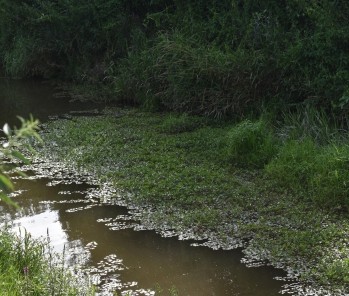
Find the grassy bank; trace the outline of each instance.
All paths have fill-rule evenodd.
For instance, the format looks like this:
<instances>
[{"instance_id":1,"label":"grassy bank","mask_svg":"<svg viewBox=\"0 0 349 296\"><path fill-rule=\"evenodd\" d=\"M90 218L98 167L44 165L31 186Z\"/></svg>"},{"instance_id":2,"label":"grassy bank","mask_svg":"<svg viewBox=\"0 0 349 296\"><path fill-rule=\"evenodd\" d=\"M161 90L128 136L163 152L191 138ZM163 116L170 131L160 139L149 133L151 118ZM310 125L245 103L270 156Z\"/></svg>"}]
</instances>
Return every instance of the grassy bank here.
<instances>
[{"instance_id":1,"label":"grassy bank","mask_svg":"<svg viewBox=\"0 0 349 296\"><path fill-rule=\"evenodd\" d=\"M348 293L349 274L348 255L349 231L347 185L348 170L346 166L349 149L346 143L347 135L330 124L322 114L305 108L289 115L285 114L281 126L276 117L266 115L256 119L247 119L238 123L218 121L200 117L162 113L152 114L133 109L107 109L101 117L76 117L71 120L54 121L45 125L42 135L45 145L40 152L62 161L69 161L79 167L87 168L99 175L101 182L108 180L114 183L128 202L152 211L145 211L143 218L160 227L195 233L199 237L214 238L216 242L211 247L233 248L244 245L247 263L260 262L269 263L287 270L304 284Z\"/></svg>"},{"instance_id":2,"label":"grassy bank","mask_svg":"<svg viewBox=\"0 0 349 296\"><path fill-rule=\"evenodd\" d=\"M48 241L32 239L30 235L26 233L22 236L18 236L10 232L5 226L0 231L0 290L0 295L80 295L94 295L93 288L87 278L82 274L73 276L64 266L64 257L60 256L52 251Z\"/></svg>"}]
</instances>

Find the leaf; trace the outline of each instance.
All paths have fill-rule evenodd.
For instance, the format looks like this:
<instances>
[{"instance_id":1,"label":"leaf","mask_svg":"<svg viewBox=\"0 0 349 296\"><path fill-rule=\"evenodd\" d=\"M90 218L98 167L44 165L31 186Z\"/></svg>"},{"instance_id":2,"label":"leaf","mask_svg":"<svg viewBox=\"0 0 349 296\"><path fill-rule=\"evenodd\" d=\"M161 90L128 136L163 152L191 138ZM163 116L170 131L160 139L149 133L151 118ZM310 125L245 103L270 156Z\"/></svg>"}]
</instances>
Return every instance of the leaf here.
<instances>
[{"instance_id":1,"label":"leaf","mask_svg":"<svg viewBox=\"0 0 349 296\"><path fill-rule=\"evenodd\" d=\"M23 177L28 178L28 175L21 171L16 169L13 170L18 174Z\"/></svg>"},{"instance_id":2,"label":"leaf","mask_svg":"<svg viewBox=\"0 0 349 296\"><path fill-rule=\"evenodd\" d=\"M10 127L6 122L5 125L3 127L3 131L7 136L11 136L12 135L12 131Z\"/></svg>"},{"instance_id":3,"label":"leaf","mask_svg":"<svg viewBox=\"0 0 349 296\"><path fill-rule=\"evenodd\" d=\"M0 199L1 199L8 204L13 206L18 209L20 209L20 207L15 203L6 195L2 193L0 193Z\"/></svg>"},{"instance_id":4,"label":"leaf","mask_svg":"<svg viewBox=\"0 0 349 296\"><path fill-rule=\"evenodd\" d=\"M33 135L37 138L40 143L43 143L43 141L39 135L38 133L34 132L33 131Z\"/></svg>"},{"instance_id":5,"label":"leaf","mask_svg":"<svg viewBox=\"0 0 349 296\"><path fill-rule=\"evenodd\" d=\"M23 144L28 150L34 154L36 154L36 152L31 146L27 144Z\"/></svg>"},{"instance_id":6,"label":"leaf","mask_svg":"<svg viewBox=\"0 0 349 296\"><path fill-rule=\"evenodd\" d=\"M21 153L15 150L11 152L11 155L24 162L25 164L30 165L30 163L28 159L24 157Z\"/></svg>"},{"instance_id":7,"label":"leaf","mask_svg":"<svg viewBox=\"0 0 349 296\"><path fill-rule=\"evenodd\" d=\"M0 175L0 188L7 194L11 193L14 189L13 185L9 179L3 175Z\"/></svg>"},{"instance_id":8,"label":"leaf","mask_svg":"<svg viewBox=\"0 0 349 296\"><path fill-rule=\"evenodd\" d=\"M25 124L25 119L20 116L17 116L17 118L22 122L20 123Z\"/></svg>"}]
</instances>

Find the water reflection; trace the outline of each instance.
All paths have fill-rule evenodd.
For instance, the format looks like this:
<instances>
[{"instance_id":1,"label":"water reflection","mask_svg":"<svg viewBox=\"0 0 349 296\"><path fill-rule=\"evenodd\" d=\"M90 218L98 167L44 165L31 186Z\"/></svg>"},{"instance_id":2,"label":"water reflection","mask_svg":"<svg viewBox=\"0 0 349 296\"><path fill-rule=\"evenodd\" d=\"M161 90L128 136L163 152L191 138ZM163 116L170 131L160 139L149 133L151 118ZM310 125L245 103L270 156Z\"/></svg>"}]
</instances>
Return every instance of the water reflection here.
<instances>
[{"instance_id":1,"label":"water reflection","mask_svg":"<svg viewBox=\"0 0 349 296\"><path fill-rule=\"evenodd\" d=\"M6 122L12 126L17 125L19 127L20 123L16 116L20 116L24 118L29 118L29 114L33 114L34 118L38 118L41 122L45 122L51 115L58 115L72 111L76 111L87 110L96 108L101 109L105 105L101 104L74 102L70 102L70 98L66 96L55 97L54 94L58 92L52 84L41 80L24 80L0 79L0 128Z\"/></svg>"},{"instance_id":2,"label":"water reflection","mask_svg":"<svg viewBox=\"0 0 349 296\"><path fill-rule=\"evenodd\" d=\"M44 212L32 215L22 217L13 221L13 228L15 232L19 234L22 233L22 234L26 231L36 238L41 237L46 237L46 233L48 235L50 240L51 244L56 251L61 252L64 250L64 245L67 241L67 236L65 232L59 219L58 211L53 211L49 209Z\"/></svg>"}]
</instances>

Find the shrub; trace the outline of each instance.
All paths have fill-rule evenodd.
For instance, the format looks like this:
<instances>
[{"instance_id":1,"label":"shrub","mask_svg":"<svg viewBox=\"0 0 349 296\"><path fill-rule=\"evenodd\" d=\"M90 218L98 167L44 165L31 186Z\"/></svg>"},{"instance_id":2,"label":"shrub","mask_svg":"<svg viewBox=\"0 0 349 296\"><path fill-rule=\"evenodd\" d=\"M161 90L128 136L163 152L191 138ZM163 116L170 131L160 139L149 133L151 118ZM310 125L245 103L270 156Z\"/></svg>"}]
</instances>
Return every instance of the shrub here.
<instances>
[{"instance_id":1,"label":"shrub","mask_svg":"<svg viewBox=\"0 0 349 296\"><path fill-rule=\"evenodd\" d=\"M260 120L253 122L246 120L233 127L229 136L229 141L231 152L231 157L235 163L242 167L248 167L261 168L271 160L276 154L279 148L277 141L273 134L272 130L268 127L264 120L260 118Z\"/></svg>"}]
</instances>

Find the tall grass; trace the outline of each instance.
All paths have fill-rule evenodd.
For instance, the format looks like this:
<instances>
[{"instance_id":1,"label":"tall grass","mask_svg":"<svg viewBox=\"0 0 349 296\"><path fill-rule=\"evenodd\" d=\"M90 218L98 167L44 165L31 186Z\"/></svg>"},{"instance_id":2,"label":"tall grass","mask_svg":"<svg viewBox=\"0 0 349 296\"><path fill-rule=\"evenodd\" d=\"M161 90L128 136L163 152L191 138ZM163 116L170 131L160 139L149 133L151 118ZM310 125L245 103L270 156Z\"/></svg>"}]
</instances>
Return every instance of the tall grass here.
<instances>
[{"instance_id":1,"label":"tall grass","mask_svg":"<svg viewBox=\"0 0 349 296\"><path fill-rule=\"evenodd\" d=\"M0 294L3 295L63 295L94 295L93 289L87 278L82 277L78 278L71 275L69 271L64 266L64 256L53 253L48 241L34 240L28 233L24 233L24 236L19 236L12 234L6 226L0 230Z\"/></svg>"},{"instance_id":2,"label":"tall grass","mask_svg":"<svg viewBox=\"0 0 349 296\"><path fill-rule=\"evenodd\" d=\"M229 156L229 161L235 166L252 169L262 169L268 177L277 180L280 185L300 193L304 200L313 202L322 208L349 211L349 155L348 132L343 128L336 127L335 117L326 114L324 110L317 110L306 107L301 107L296 110L285 112L280 116L276 116L277 120L271 115L266 114L255 120L246 119L232 126L226 134L225 148Z\"/></svg>"},{"instance_id":3,"label":"tall grass","mask_svg":"<svg viewBox=\"0 0 349 296\"><path fill-rule=\"evenodd\" d=\"M323 109L318 110L309 105L304 106L300 104L295 110L284 112L279 125L276 130L277 135L284 141L291 140L295 140L299 141L310 138L320 145L325 145L343 138L345 129L341 126L337 126L334 115L327 112Z\"/></svg>"},{"instance_id":4,"label":"tall grass","mask_svg":"<svg viewBox=\"0 0 349 296\"><path fill-rule=\"evenodd\" d=\"M270 176L279 180L283 185L294 189L303 191L304 199L313 201L322 207L342 209L349 211L349 169L348 165L349 159L348 133L344 130L339 128L334 125L334 118L325 114L324 111L317 111L311 108L300 108L296 112L284 114L282 126L275 131L282 140L282 144L276 157L272 159L265 169Z\"/></svg>"},{"instance_id":5,"label":"tall grass","mask_svg":"<svg viewBox=\"0 0 349 296\"><path fill-rule=\"evenodd\" d=\"M275 157L278 151L279 147L278 139L274 135L272 130L264 118L263 117L258 120L253 122L249 120L245 120L233 127L229 135L229 141L231 152L232 161L240 167L259 168L263 168L271 159Z\"/></svg>"},{"instance_id":6,"label":"tall grass","mask_svg":"<svg viewBox=\"0 0 349 296\"><path fill-rule=\"evenodd\" d=\"M232 52L224 52L213 46L207 47L194 37L185 37L181 32L176 32L171 35L159 36L154 45L149 49L140 53L132 54L120 64L119 71L114 80L117 94L127 100L147 106L161 106L174 111L205 115L218 118L234 114L241 114L258 108L266 95L273 92L277 83L277 76L273 72L270 62L262 52L249 53L239 50ZM273 85L269 82L273 80Z\"/></svg>"}]
</instances>

